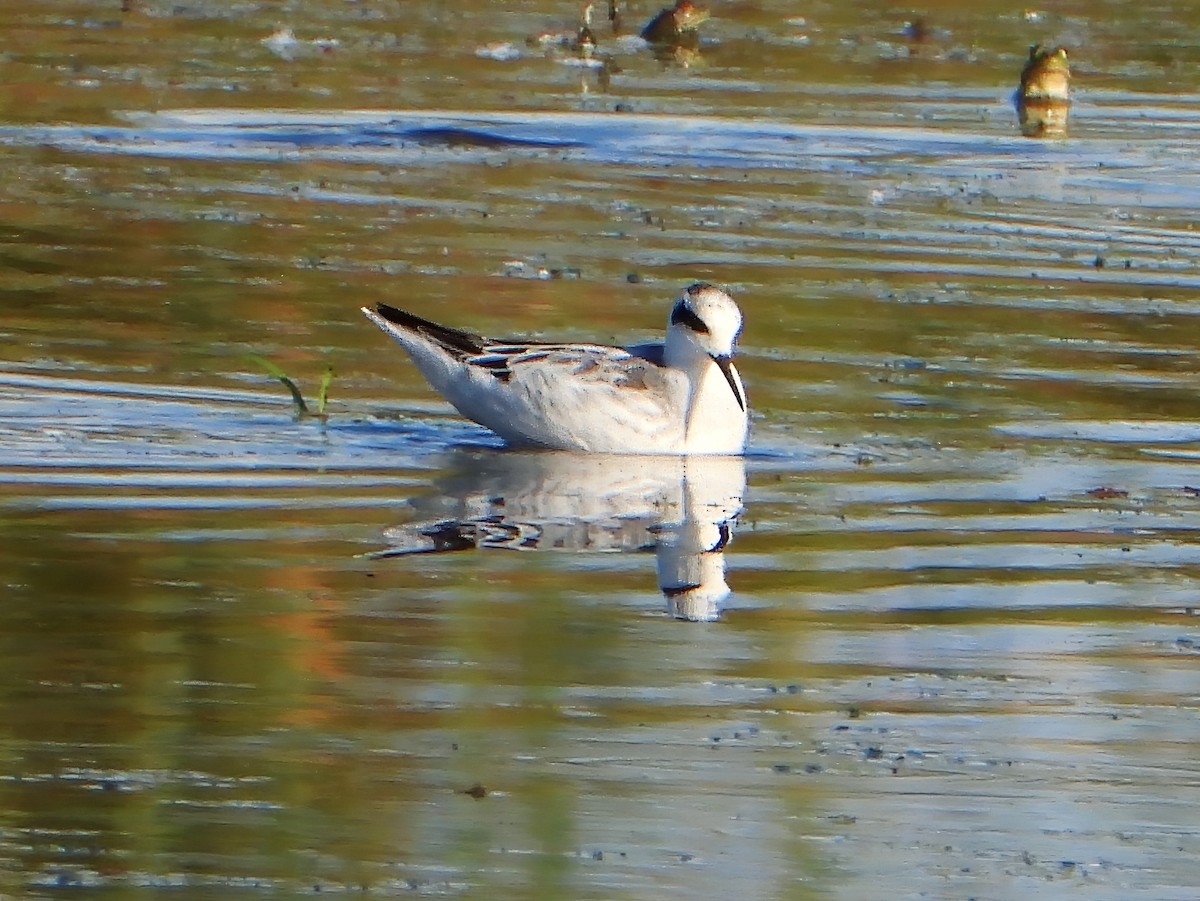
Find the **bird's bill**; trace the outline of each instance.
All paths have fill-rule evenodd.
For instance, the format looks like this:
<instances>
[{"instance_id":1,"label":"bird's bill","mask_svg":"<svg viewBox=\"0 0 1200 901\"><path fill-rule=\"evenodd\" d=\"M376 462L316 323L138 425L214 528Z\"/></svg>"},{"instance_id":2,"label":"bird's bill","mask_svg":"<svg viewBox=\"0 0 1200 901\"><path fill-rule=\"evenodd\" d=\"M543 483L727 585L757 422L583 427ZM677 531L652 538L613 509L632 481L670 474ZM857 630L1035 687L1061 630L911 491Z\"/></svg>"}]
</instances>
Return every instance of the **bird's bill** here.
<instances>
[{"instance_id":1,"label":"bird's bill","mask_svg":"<svg viewBox=\"0 0 1200 901\"><path fill-rule=\"evenodd\" d=\"M731 356L726 355L712 355L712 358L724 376L732 391L741 409L746 411L746 405L742 390L734 373Z\"/></svg>"}]
</instances>

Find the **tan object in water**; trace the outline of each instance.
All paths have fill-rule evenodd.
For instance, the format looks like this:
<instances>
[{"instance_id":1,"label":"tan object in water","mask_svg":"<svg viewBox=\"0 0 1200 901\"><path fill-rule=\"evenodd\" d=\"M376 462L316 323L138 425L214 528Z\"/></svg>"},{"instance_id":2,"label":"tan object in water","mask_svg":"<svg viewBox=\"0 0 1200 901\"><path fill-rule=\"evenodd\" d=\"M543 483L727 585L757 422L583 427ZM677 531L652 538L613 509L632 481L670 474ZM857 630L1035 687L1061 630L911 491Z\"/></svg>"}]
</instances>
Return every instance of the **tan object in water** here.
<instances>
[{"instance_id":1,"label":"tan object in water","mask_svg":"<svg viewBox=\"0 0 1200 901\"><path fill-rule=\"evenodd\" d=\"M1039 45L1034 45L1021 75L1020 85L1015 99L1022 133L1030 137L1062 136L1066 134L1070 103L1070 72L1066 49L1062 47L1047 49Z\"/></svg>"}]
</instances>

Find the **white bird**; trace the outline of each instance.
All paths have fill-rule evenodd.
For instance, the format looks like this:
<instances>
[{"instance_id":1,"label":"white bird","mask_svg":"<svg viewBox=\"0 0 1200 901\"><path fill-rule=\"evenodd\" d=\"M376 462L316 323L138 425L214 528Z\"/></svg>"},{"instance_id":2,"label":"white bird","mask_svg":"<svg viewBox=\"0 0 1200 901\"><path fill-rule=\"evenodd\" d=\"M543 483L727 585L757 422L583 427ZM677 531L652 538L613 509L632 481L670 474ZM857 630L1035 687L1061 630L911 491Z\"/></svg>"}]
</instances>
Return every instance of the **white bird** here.
<instances>
[{"instance_id":1,"label":"white bird","mask_svg":"<svg viewBox=\"0 0 1200 901\"><path fill-rule=\"evenodd\" d=\"M683 291L671 310L665 342L623 348L597 344L500 341L440 325L383 304L361 312L404 347L429 383L463 415L495 432L511 444L595 453L740 455L744 450L749 428L744 385L731 360L742 326L742 314L730 295L712 285L697 282Z\"/></svg>"}]
</instances>

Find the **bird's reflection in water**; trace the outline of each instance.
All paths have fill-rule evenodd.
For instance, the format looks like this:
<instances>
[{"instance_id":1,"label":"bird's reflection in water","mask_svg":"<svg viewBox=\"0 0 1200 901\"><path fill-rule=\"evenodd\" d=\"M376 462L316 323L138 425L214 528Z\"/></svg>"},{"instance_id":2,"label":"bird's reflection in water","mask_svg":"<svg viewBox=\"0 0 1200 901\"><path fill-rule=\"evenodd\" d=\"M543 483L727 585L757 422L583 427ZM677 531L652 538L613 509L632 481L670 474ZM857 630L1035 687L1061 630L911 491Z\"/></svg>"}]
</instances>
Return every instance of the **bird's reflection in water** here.
<instances>
[{"instance_id":1,"label":"bird's reflection in water","mask_svg":"<svg viewBox=\"0 0 1200 901\"><path fill-rule=\"evenodd\" d=\"M564 552L655 552L659 585L671 616L700 622L716 619L730 591L725 579L724 550L731 538L745 489L745 465L742 457L657 457L473 450L456 452L446 462L447 474L435 482L436 494L412 501L422 520L386 532L391 547L371 556L377 558L479 549L542 550Z\"/></svg>"}]
</instances>

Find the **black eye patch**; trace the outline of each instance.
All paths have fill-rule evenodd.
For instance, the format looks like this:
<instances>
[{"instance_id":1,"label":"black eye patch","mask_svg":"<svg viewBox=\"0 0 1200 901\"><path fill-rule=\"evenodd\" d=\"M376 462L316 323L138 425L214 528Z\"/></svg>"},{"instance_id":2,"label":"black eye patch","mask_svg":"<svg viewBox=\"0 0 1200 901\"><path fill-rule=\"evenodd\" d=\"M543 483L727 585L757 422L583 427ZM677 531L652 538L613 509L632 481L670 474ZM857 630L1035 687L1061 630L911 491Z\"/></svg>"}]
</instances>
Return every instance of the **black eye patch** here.
<instances>
[{"instance_id":1,"label":"black eye patch","mask_svg":"<svg viewBox=\"0 0 1200 901\"><path fill-rule=\"evenodd\" d=\"M683 303L679 303L673 309L670 320L672 325L681 324L695 332L702 334L707 334L709 329L702 319L693 311Z\"/></svg>"}]
</instances>

